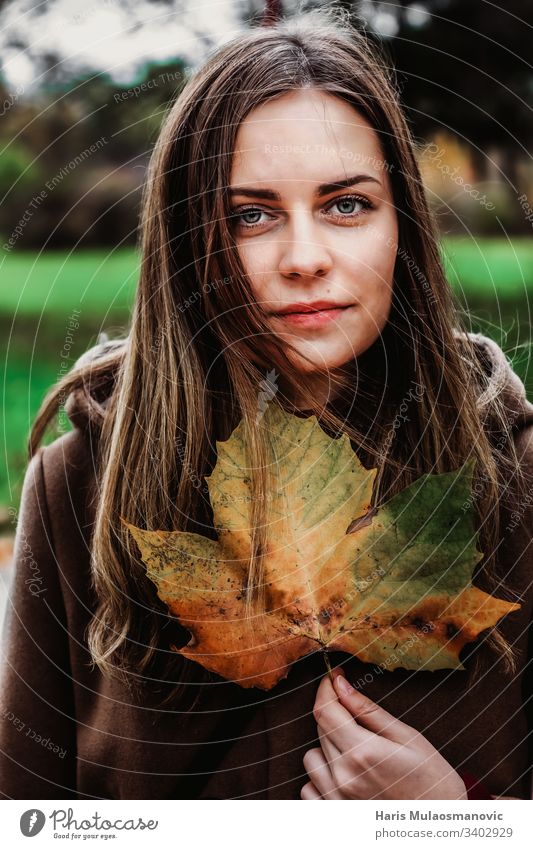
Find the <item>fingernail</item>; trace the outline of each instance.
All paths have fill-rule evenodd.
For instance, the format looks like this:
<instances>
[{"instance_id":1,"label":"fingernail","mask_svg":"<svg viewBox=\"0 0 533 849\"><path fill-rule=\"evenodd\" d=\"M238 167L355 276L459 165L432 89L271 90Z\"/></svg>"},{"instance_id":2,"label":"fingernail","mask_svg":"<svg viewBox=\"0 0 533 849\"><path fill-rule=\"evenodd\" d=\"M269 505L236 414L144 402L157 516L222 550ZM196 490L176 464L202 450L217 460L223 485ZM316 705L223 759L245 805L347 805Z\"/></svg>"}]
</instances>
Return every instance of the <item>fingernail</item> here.
<instances>
[{"instance_id":1,"label":"fingernail","mask_svg":"<svg viewBox=\"0 0 533 849\"><path fill-rule=\"evenodd\" d=\"M354 689L343 675L338 675L335 680L336 683L341 693L347 696L354 692Z\"/></svg>"}]
</instances>

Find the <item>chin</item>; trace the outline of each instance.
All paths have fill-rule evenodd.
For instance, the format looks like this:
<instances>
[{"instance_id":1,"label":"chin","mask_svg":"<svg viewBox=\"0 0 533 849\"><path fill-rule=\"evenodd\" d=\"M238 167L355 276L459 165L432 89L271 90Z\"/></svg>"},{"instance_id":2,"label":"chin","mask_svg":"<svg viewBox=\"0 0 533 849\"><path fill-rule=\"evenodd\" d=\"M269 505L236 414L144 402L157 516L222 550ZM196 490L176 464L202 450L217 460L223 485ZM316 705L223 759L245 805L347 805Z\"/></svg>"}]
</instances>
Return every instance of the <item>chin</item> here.
<instances>
[{"instance_id":1,"label":"chin","mask_svg":"<svg viewBox=\"0 0 533 849\"><path fill-rule=\"evenodd\" d=\"M312 362L299 358L296 363L297 368L303 373L309 374L328 371L342 367L352 360L357 355L356 351L343 352L336 355L324 352L323 356L319 355L316 350L303 350L303 353L310 358Z\"/></svg>"}]
</instances>

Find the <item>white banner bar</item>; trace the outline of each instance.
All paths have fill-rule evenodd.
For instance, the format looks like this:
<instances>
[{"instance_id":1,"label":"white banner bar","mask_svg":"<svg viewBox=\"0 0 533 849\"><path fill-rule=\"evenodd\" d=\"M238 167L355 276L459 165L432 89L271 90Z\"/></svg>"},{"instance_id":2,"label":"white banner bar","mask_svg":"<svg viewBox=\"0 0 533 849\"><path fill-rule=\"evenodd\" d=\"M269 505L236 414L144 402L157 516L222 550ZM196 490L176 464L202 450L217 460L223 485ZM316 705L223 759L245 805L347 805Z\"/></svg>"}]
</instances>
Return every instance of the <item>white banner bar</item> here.
<instances>
[{"instance_id":1,"label":"white banner bar","mask_svg":"<svg viewBox=\"0 0 533 849\"><path fill-rule=\"evenodd\" d=\"M190 801L180 800L51 800L32 801L4 800L0 812L2 823L2 845L10 848L31 845L38 847L56 846L66 843L117 846L200 849L252 849L285 849L289 846L366 849L370 847L402 847L426 849L432 845L477 848L503 847L529 849L533 844L531 827L533 802L520 800L445 802L392 801L388 802L358 801L322 805L321 801L273 801L239 800ZM35 844L27 843L35 836Z\"/></svg>"}]
</instances>

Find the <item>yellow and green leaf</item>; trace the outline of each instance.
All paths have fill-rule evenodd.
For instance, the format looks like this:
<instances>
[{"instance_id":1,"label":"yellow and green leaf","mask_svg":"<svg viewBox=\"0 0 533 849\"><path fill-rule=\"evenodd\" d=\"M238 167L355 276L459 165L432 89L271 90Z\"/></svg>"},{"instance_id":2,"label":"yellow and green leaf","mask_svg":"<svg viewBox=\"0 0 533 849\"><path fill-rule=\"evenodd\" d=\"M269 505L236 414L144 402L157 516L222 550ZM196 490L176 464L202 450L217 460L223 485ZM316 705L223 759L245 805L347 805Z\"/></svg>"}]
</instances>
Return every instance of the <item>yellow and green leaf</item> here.
<instances>
[{"instance_id":1,"label":"yellow and green leaf","mask_svg":"<svg viewBox=\"0 0 533 849\"><path fill-rule=\"evenodd\" d=\"M458 656L463 646L521 605L500 600L472 585L473 568L484 556L477 548L471 507L465 510L472 488L473 460L453 472L425 475L377 509L370 506L377 469L364 469L345 434L334 440L321 429L315 416L303 418L287 413L271 401L260 422L269 432L275 483L267 501L268 543L265 555L266 611L250 619L245 617L245 597L251 541L251 483L247 467L247 449L242 420L226 442L217 442L217 463L207 481L218 541L184 531L145 531L122 519L137 544L148 575L168 609L193 636L187 645L175 651L243 687L270 689L286 677L293 662L318 649L345 651L365 662L413 670L464 669Z\"/></svg>"}]
</instances>

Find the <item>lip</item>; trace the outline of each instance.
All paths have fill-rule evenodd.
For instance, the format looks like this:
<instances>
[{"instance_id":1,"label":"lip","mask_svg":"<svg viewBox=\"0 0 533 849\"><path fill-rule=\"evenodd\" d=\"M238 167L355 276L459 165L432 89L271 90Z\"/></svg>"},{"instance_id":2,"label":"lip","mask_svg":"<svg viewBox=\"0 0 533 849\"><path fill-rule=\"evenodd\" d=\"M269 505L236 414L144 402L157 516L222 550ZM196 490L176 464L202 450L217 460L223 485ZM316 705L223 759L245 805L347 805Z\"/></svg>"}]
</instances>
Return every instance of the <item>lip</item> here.
<instances>
[{"instance_id":1,"label":"lip","mask_svg":"<svg viewBox=\"0 0 533 849\"><path fill-rule=\"evenodd\" d=\"M300 327L311 328L319 328L339 318L354 305L347 305L343 307L302 312L276 313L275 317L285 323Z\"/></svg>"},{"instance_id":2,"label":"lip","mask_svg":"<svg viewBox=\"0 0 533 849\"><path fill-rule=\"evenodd\" d=\"M302 313L315 312L321 310L329 310L342 308L348 306L347 304L341 304L334 302L323 300L317 300L313 302L297 302L285 306L273 314L278 315L292 313Z\"/></svg>"}]
</instances>

